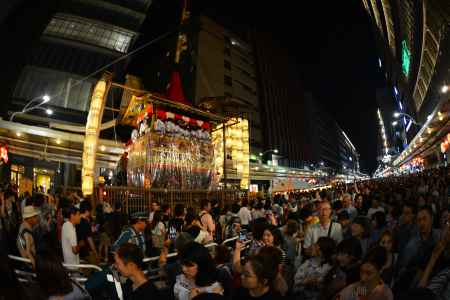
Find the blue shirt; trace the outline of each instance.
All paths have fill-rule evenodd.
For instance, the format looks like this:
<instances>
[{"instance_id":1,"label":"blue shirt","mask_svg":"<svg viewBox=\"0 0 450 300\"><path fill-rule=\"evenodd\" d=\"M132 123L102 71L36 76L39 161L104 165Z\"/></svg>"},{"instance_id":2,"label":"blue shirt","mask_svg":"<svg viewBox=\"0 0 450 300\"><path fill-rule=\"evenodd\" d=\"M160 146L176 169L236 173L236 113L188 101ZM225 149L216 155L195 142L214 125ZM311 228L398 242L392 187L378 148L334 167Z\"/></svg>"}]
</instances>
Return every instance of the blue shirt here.
<instances>
[{"instance_id":1,"label":"blue shirt","mask_svg":"<svg viewBox=\"0 0 450 300\"><path fill-rule=\"evenodd\" d=\"M141 248L141 249L145 255L145 249L146 251L145 241L143 233L140 232L136 232L133 227L129 227L123 231L122 232L118 238L112 246L112 251L117 251L120 247L123 244L128 242L136 245Z\"/></svg>"},{"instance_id":2,"label":"blue shirt","mask_svg":"<svg viewBox=\"0 0 450 300\"><path fill-rule=\"evenodd\" d=\"M441 236L441 231L438 229L432 229L430 236L426 241L422 239L419 232L409 241L399 257L399 264L398 268L400 272L401 272L410 267L418 267L425 268L427 264L431 254L436 244L439 240Z\"/></svg>"}]
</instances>

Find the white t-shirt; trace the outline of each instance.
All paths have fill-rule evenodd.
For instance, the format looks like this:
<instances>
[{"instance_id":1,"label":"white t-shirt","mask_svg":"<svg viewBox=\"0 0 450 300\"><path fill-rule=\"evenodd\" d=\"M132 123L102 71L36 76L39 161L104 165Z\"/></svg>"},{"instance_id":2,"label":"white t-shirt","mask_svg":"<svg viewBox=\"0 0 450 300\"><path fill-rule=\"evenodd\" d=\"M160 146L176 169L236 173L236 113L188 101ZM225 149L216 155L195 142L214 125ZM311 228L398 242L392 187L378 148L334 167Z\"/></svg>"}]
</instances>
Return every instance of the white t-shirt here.
<instances>
[{"instance_id":1,"label":"white t-shirt","mask_svg":"<svg viewBox=\"0 0 450 300\"><path fill-rule=\"evenodd\" d=\"M252 218L250 210L246 207L241 207L238 213L239 218L240 218L242 226L243 225L248 225Z\"/></svg>"},{"instance_id":2,"label":"white t-shirt","mask_svg":"<svg viewBox=\"0 0 450 300\"><path fill-rule=\"evenodd\" d=\"M371 208L368 210L367 217L371 218L373 214L374 214L379 211L384 212L384 211L383 207L379 206L378 208Z\"/></svg>"},{"instance_id":3,"label":"white t-shirt","mask_svg":"<svg viewBox=\"0 0 450 300\"><path fill-rule=\"evenodd\" d=\"M317 242L320 237L327 237L329 229L331 222L325 227L324 227L319 223L309 226L305 233L304 244L304 248L308 248ZM331 229L330 236L337 244L342 241L343 237L341 224L334 222L333 221L333 225Z\"/></svg>"},{"instance_id":4,"label":"white t-shirt","mask_svg":"<svg viewBox=\"0 0 450 300\"><path fill-rule=\"evenodd\" d=\"M61 239L64 261L64 263L71 264L79 264L80 262L79 255L73 253L72 248L73 247L77 246L77 239L75 226L71 223L71 222L67 221L63 224L62 230Z\"/></svg>"}]
</instances>

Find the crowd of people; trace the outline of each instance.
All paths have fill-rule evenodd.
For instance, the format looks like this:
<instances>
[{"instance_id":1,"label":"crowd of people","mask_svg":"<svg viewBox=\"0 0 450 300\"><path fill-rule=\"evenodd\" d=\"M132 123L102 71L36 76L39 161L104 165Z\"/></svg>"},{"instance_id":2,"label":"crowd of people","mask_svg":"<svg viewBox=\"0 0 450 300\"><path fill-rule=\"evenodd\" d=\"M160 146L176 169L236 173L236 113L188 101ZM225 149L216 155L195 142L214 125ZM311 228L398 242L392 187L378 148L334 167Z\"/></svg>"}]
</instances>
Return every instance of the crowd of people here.
<instances>
[{"instance_id":1,"label":"crowd of people","mask_svg":"<svg viewBox=\"0 0 450 300\"><path fill-rule=\"evenodd\" d=\"M292 299L307 300L450 299L450 259L449 168L440 168L409 175L360 182L336 184L329 188L310 192L293 192L274 195L269 198L242 199L234 203L202 200L199 208L187 207L180 203L173 207L155 200L150 203L149 211L126 215L122 210L121 203L99 203L93 208L90 199L84 199L75 192L65 192L25 194L18 198L16 186L5 186L0 194L0 265L6 279L1 281L0 299ZM19 282L8 254L20 256L30 260L29 269L37 275L26 282ZM81 262L100 266L103 271L87 272L76 268ZM80 273L88 279L82 284L75 280L73 274Z\"/></svg>"}]
</instances>

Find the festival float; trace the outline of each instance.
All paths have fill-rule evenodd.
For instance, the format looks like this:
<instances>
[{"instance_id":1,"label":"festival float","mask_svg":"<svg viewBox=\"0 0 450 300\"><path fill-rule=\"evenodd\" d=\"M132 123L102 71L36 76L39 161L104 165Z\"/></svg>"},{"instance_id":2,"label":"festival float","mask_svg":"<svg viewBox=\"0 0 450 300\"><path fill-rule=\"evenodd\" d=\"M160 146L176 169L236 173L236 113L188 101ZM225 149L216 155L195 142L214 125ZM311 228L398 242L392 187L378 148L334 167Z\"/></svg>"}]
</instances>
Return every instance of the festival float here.
<instances>
[{"instance_id":1,"label":"festival float","mask_svg":"<svg viewBox=\"0 0 450 300\"><path fill-rule=\"evenodd\" d=\"M225 165L228 171L228 178L238 179L240 188L247 189L249 180L249 161L248 120L241 118L226 118L185 104L172 101L153 94L148 93L143 95L132 95L121 122L134 127L129 141L126 146L126 158L127 186L136 187L176 190L208 190L220 188L226 178L224 172L224 156L229 158Z\"/></svg>"}]
</instances>

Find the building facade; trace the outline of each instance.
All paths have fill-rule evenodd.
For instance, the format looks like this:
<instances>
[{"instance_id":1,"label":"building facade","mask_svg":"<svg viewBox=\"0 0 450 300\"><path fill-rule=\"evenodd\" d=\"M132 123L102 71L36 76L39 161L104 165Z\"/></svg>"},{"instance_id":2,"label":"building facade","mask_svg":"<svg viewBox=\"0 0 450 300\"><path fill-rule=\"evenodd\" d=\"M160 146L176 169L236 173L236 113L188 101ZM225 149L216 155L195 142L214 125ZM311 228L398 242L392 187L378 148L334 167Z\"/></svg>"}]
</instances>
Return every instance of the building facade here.
<instances>
[{"instance_id":1,"label":"building facade","mask_svg":"<svg viewBox=\"0 0 450 300\"><path fill-rule=\"evenodd\" d=\"M312 158L309 162L309 166L315 168L322 169L331 174L353 172L359 172L359 155L355 147L347 135L332 117L313 97L310 93L305 93L305 110L304 117L307 122L307 130L303 132L309 142L306 146L308 147L312 154Z\"/></svg>"},{"instance_id":2,"label":"building facade","mask_svg":"<svg viewBox=\"0 0 450 300\"><path fill-rule=\"evenodd\" d=\"M81 153L79 147L71 144L70 137L63 134L70 132L79 132L77 128L85 126L94 86L104 71L112 72L115 80L120 80L124 77L128 59L123 60L97 72L101 68L111 63L131 50L139 35L139 29L146 17L146 13L151 4L151 0L116 1L98 0L63 0L55 6L43 24L38 40L27 52L24 65L14 86L7 110L8 118L31 103L36 105L44 100L43 96L48 95L50 100L40 109L14 115L14 121L24 124L23 132L17 132L12 141L10 137L4 137L11 146L10 150L13 169L23 170L24 176L34 178L35 187L43 184L47 189L54 184L80 185ZM120 94L109 93L106 106L110 108L103 116L104 121L112 121L114 117L114 109L120 105ZM111 158L108 152L114 144L105 140L101 148L106 161ZM33 127L37 128L46 127L57 128L47 132L33 131ZM61 156L47 154L49 149L59 149ZM103 164L102 170L98 170L99 174L108 170L105 166L112 166L112 162ZM54 178L63 178L62 182L54 182ZM38 144L33 151L29 149L34 143ZM61 172L63 176L50 176ZM37 182L39 176L44 179ZM64 127L64 132L57 130ZM50 116L49 109L53 112Z\"/></svg>"},{"instance_id":3,"label":"building facade","mask_svg":"<svg viewBox=\"0 0 450 300\"><path fill-rule=\"evenodd\" d=\"M238 106L228 108L228 113L236 113L243 112L249 122L250 148L250 152L253 156L257 156L263 149L263 139L256 80L256 76L255 55L252 46L241 37L228 30L205 16L201 16L198 20L198 31L196 34L194 49L197 54L194 60L194 64L196 69L195 76L195 89L194 104L199 104L211 98L222 99L225 101L233 101Z\"/></svg>"},{"instance_id":4,"label":"building facade","mask_svg":"<svg viewBox=\"0 0 450 300\"><path fill-rule=\"evenodd\" d=\"M379 66L385 75L387 86L392 92L392 97L396 104L395 111L400 113L396 135L400 136L403 141L403 154L395 161L395 165L402 164L414 157L413 153L419 148L419 144L425 143L427 138L420 136L422 131L436 132L441 131L439 122L444 121L443 110L438 115L436 110L444 102L448 100L448 94L441 91L450 83L450 37L449 33L450 15L450 3L445 0L424 1L412 0L363 0L362 2L367 13L372 22L379 51ZM427 155L434 151L427 151Z\"/></svg>"}]
</instances>

